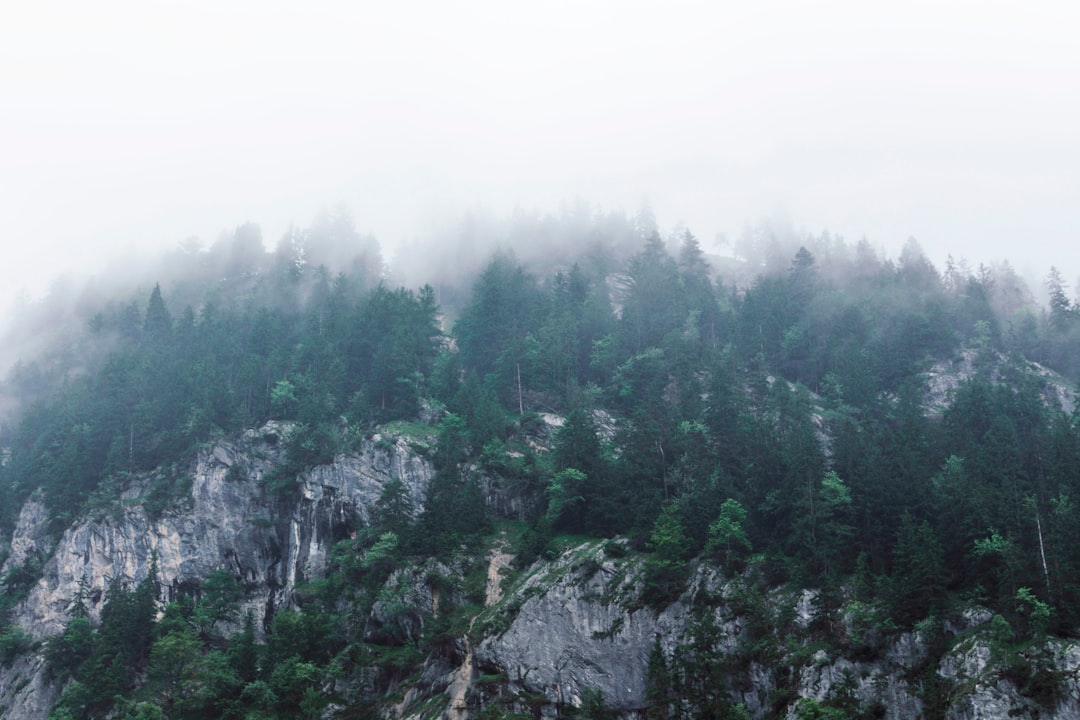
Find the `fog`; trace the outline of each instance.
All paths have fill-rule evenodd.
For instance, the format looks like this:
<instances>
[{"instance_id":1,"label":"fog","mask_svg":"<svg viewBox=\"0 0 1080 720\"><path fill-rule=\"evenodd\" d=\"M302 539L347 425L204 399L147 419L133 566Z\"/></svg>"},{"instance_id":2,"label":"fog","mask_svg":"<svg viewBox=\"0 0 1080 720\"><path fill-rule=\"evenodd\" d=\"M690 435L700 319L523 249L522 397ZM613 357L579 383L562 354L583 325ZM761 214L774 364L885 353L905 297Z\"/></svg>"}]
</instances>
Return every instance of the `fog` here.
<instances>
[{"instance_id":1,"label":"fog","mask_svg":"<svg viewBox=\"0 0 1080 720\"><path fill-rule=\"evenodd\" d=\"M584 199L598 212L651 208L662 228L689 227L710 251L723 252L746 227L777 216L801 233L826 230L894 255L913 236L940 269L948 254L975 264L1006 259L1036 287L1054 264L1074 289L1080 282L1080 30L1066 4L912 3L888 11L853 3L742 2L736 7L700 2L397 3L149 2L35 3L7 0L0 12L0 218L5 236L0 313L19 308L13 297L39 298L61 274L92 275L192 242L208 245L246 222L256 222L269 249L293 226L308 226L323 208L348 205L359 233L375 235L391 262L404 269L418 244L459 222L465 213L560 212Z\"/></svg>"}]
</instances>

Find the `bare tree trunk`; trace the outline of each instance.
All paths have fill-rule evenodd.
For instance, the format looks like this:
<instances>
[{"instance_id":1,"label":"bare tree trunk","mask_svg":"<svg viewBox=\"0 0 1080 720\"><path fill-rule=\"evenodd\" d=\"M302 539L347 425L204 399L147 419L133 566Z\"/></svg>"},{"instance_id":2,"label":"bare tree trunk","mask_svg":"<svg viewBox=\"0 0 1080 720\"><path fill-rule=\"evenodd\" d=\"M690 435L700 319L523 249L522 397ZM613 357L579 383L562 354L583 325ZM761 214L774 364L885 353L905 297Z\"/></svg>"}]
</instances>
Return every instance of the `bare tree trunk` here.
<instances>
[{"instance_id":1,"label":"bare tree trunk","mask_svg":"<svg viewBox=\"0 0 1080 720\"><path fill-rule=\"evenodd\" d=\"M520 367L520 363L516 363L517 379L517 385L519 404L519 415L524 415L523 404L523 393L522 388Z\"/></svg>"},{"instance_id":2,"label":"bare tree trunk","mask_svg":"<svg viewBox=\"0 0 1080 720\"><path fill-rule=\"evenodd\" d=\"M1044 575L1044 579L1046 584L1047 596L1048 602L1051 598L1051 588L1045 552L1039 511L1037 505L1035 505L1035 511L1039 545L1040 558Z\"/></svg>"}]
</instances>

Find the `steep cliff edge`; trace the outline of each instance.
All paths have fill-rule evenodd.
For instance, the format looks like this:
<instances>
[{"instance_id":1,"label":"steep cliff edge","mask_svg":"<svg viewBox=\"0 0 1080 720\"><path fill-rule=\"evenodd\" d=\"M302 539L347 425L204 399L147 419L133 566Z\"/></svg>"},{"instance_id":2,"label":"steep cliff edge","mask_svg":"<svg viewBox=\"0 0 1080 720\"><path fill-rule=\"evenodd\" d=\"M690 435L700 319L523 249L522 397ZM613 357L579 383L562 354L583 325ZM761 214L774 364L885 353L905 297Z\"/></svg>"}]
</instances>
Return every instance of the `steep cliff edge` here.
<instances>
[{"instance_id":1,"label":"steep cliff edge","mask_svg":"<svg viewBox=\"0 0 1080 720\"><path fill-rule=\"evenodd\" d=\"M70 608L78 595L84 602L92 623L99 619L109 584L116 580L131 586L146 578L155 561L163 602L184 594L198 594L206 578L222 568L237 580L245 593L241 617L248 611L267 622L275 610L291 606L296 585L322 575L332 543L370 520L369 514L387 481L401 479L414 509L421 509L433 472L430 463L411 448L405 439L376 436L362 443L357 452L337 457L332 464L312 468L296 476L296 489L284 498L267 491L266 480L284 463L283 441L291 428L273 423L198 453L188 473L179 473L190 485L190 494L155 515L146 502L153 478L137 478L110 504L73 523L55 543L47 534L47 512L38 500L30 500L21 511L3 574L30 561L42 562L40 578L11 613L12 622L37 642L59 634L70 619ZM57 693L41 691L41 661L33 658L0 671L0 702L7 718L44 718Z\"/></svg>"},{"instance_id":2,"label":"steep cliff edge","mask_svg":"<svg viewBox=\"0 0 1080 720\"><path fill-rule=\"evenodd\" d=\"M959 720L1017 717L1070 718L1078 716L1080 643L1050 639L1001 646L989 613L976 608L956 618L928 621L914 631L881 631L870 608L852 599L831 608L820 591L766 587L753 570L729 576L711 563L696 564L677 599L655 607L641 602L648 577L647 557L626 552L621 542L589 541L570 547L555 560L541 560L507 581L505 593L477 608L465 639L457 644L456 654L473 679L464 684L461 670L447 673L446 657L435 652L418 668L414 680L396 688L407 700L390 711L390 717L462 719L493 711L547 719L594 713L600 706L623 717L683 717L709 706L723 717L814 717L815 708L843 708L846 714L819 717L911 718L938 717Z\"/></svg>"}]
</instances>

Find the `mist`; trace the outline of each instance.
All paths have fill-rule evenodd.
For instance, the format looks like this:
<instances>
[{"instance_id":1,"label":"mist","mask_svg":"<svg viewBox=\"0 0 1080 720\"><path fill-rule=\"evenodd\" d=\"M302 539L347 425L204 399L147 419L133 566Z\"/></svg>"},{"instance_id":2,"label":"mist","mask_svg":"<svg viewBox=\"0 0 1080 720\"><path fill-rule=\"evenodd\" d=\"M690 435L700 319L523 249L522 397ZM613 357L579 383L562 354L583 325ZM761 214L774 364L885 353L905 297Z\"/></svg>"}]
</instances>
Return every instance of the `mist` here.
<instances>
[{"instance_id":1,"label":"mist","mask_svg":"<svg viewBox=\"0 0 1080 720\"><path fill-rule=\"evenodd\" d=\"M828 232L894 257L912 237L940 270L950 255L975 266L1006 261L1038 292L1051 265L1074 287L1080 284L1080 64L1075 23L1051 4L1023 9L972 3L908 3L900 10L873 10L836 2L813 8L785 1L722 9L694 3L551 3L525 8L487 1L456 4L413 2L375 9L352 4L196 3L173 9L126 2L6 5L0 35L0 207L8 251L0 269L0 312L9 315L69 284L98 287L145 275L161 255L186 247L209 247L247 222L259 225L262 245L270 252L293 228L309 227L324 208L349 207L357 238L375 238L394 274L410 285L425 279L425 266L471 270L454 239L464 232L485 248L504 242L516 218L571 217L587 204L590 215L632 218L648 206L666 236L690 229L709 251L731 254L735 242L763 223L788 226L795 237ZM516 253L542 259L549 233Z\"/></svg>"}]
</instances>

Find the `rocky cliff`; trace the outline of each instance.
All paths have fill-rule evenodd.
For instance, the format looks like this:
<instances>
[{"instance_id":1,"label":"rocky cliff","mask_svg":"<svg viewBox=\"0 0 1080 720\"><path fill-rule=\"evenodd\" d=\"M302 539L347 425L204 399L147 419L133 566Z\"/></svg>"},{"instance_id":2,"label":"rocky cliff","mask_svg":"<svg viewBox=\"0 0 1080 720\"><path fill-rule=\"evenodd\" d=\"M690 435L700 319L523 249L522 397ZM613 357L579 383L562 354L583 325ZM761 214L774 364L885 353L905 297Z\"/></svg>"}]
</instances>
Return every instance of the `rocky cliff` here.
<instances>
[{"instance_id":1,"label":"rocky cliff","mask_svg":"<svg viewBox=\"0 0 1080 720\"><path fill-rule=\"evenodd\" d=\"M1001 644L991 614L974 608L959 618L929 620L912 633L889 630L885 619L844 592L827 598L819 591L770 586L752 564L735 572L704 559L692 562L671 593L656 594L653 561L621 540L573 542L526 567L514 569L505 532L479 548L462 548L456 559L423 561L393 570L363 622L363 639L380 647L401 646L411 659L386 673L375 664L335 681L336 710L376 706L385 718L473 718L488 709L550 719L603 706L625 717L640 717L650 708L674 715L707 705L734 716L798 718L816 703L847 708L850 716L894 719L939 716L961 720L1013 717L1068 718L1080 716L1080 644L1051 639ZM168 471L183 493L165 508L154 503L161 476L135 477L113 501L96 505L57 538L49 534L47 509L34 498L22 508L3 573L34 566L41 572L10 617L29 637L28 649L0 669L0 707L11 720L45 718L63 690L43 673L42 642L62 631L78 597L96 622L110 582L139 583L156 561L161 601L198 594L209 575L224 569L241 583L244 608L268 624L274 613L296 605L297 587L324 574L334 544L367 525L385 483L402 479L414 509L420 510L435 472L425 453L404 437L385 433L361 442L356 451L299 474L287 493L268 491L283 462L288 426L273 424L202 450L188 468ZM488 474L481 484L490 509L507 515L521 511L524 501ZM430 627L442 627L440 641L420 642ZM479 578L471 592L462 578L471 572Z\"/></svg>"},{"instance_id":2,"label":"rocky cliff","mask_svg":"<svg viewBox=\"0 0 1080 720\"><path fill-rule=\"evenodd\" d=\"M358 451L299 474L295 489L285 497L268 492L266 480L284 463L283 441L290 427L273 423L202 451L175 482L190 483L190 491L172 506L154 514L146 501L156 478L136 478L111 502L72 524L55 542L48 533L46 509L35 499L23 506L2 573L30 562L41 564L41 577L12 612L12 621L38 642L61 632L70 618L69 611L77 595L83 597L92 622L99 617L108 585L115 580L132 586L147 577L152 562L156 562L162 601L174 599L180 594L199 594L202 583L216 570L225 569L239 581L245 597L243 610L268 620L277 609L291 606L296 585L322 574L330 547L352 529L365 525L384 485L393 478L403 480L414 508L420 509L433 473L430 463L403 439L378 436L362 443ZM6 718L44 718L57 693L40 682L40 659L30 658L0 672L0 702Z\"/></svg>"},{"instance_id":3,"label":"rocky cliff","mask_svg":"<svg viewBox=\"0 0 1080 720\"><path fill-rule=\"evenodd\" d=\"M625 717L655 715L659 704L665 717L694 716L695 708L711 707L723 717L814 717L811 703L845 708L846 717L905 719L936 716L956 720L1023 717L1060 719L1080 717L1080 644L1053 639L999 645L990 613L975 607L956 618L931 620L911 632L884 631L871 609L852 599L830 609L819 591L765 587L752 569L730 576L709 562L695 565L679 598L658 606L641 603L649 574L648 560L626 552L620 543L593 541L571 547L555 560L544 560L503 581L508 591L480 611L458 648L474 679L467 692L461 691L459 671L439 677L437 672L420 673L422 688L410 687L413 704L395 708L397 717L435 717L444 705L429 701L447 684L452 701L446 716L458 719L494 706L502 712L552 718L595 710L595 702ZM428 658L428 671L446 670L443 658Z\"/></svg>"}]
</instances>

